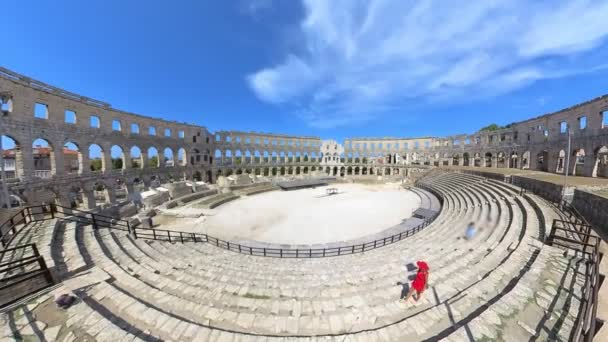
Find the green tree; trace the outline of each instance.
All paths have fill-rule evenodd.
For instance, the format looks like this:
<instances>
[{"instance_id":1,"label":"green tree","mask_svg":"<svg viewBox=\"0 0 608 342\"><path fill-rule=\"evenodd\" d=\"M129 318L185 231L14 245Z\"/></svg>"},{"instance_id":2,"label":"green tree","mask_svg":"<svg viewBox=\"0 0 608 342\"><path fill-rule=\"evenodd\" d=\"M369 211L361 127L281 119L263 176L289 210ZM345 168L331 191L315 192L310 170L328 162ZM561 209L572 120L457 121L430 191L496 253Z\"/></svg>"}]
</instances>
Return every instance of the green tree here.
<instances>
[{"instance_id":1,"label":"green tree","mask_svg":"<svg viewBox=\"0 0 608 342\"><path fill-rule=\"evenodd\" d=\"M90 162L90 167L91 171L101 171L102 169L102 160L99 158L95 158L97 159L92 159Z\"/></svg>"},{"instance_id":2,"label":"green tree","mask_svg":"<svg viewBox=\"0 0 608 342\"><path fill-rule=\"evenodd\" d=\"M158 167L158 156L152 156L152 157L148 159L148 163L149 167Z\"/></svg>"},{"instance_id":3,"label":"green tree","mask_svg":"<svg viewBox=\"0 0 608 342\"><path fill-rule=\"evenodd\" d=\"M481 128L480 131L494 131L499 130L505 128L505 126L500 126L496 124L491 124L487 126Z\"/></svg>"},{"instance_id":4,"label":"green tree","mask_svg":"<svg viewBox=\"0 0 608 342\"><path fill-rule=\"evenodd\" d=\"M113 169L122 169L123 167L123 160L120 158L114 158L116 159L112 159L112 163Z\"/></svg>"}]
</instances>

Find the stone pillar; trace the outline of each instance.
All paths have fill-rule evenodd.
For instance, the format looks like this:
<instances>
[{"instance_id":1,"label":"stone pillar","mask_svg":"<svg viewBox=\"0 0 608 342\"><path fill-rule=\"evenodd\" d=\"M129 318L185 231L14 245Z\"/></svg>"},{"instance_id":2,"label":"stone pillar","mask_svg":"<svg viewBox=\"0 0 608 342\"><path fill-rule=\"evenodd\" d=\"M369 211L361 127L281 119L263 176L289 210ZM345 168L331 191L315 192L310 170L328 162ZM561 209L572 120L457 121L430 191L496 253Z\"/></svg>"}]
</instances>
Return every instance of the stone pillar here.
<instances>
[{"instance_id":1,"label":"stone pillar","mask_svg":"<svg viewBox=\"0 0 608 342\"><path fill-rule=\"evenodd\" d=\"M145 168L147 167L148 162L148 158L147 153L141 152L141 156L140 159L141 164L140 168L144 169Z\"/></svg>"},{"instance_id":2,"label":"stone pillar","mask_svg":"<svg viewBox=\"0 0 608 342\"><path fill-rule=\"evenodd\" d=\"M64 207L62 211L69 214L71 211L65 208L71 208L72 206L72 202L70 198L69 193L64 191L60 191L57 198L56 199L56 204L61 206Z\"/></svg>"},{"instance_id":3,"label":"stone pillar","mask_svg":"<svg viewBox=\"0 0 608 342\"><path fill-rule=\"evenodd\" d=\"M88 154L88 153L79 152L79 163L80 173L86 173L91 172L90 165L90 160Z\"/></svg>"},{"instance_id":4,"label":"stone pillar","mask_svg":"<svg viewBox=\"0 0 608 342\"><path fill-rule=\"evenodd\" d=\"M59 148L53 148L51 152L50 153L50 159L51 175L63 175L66 173L65 170L65 166L63 150L62 146Z\"/></svg>"},{"instance_id":5,"label":"stone pillar","mask_svg":"<svg viewBox=\"0 0 608 342\"><path fill-rule=\"evenodd\" d=\"M126 184L127 194L130 195L134 193L135 192L135 188L133 183L129 183L127 182Z\"/></svg>"},{"instance_id":6,"label":"stone pillar","mask_svg":"<svg viewBox=\"0 0 608 342\"><path fill-rule=\"evenodd\" d=\"M106 197L106 201L111 204L115 204L116 202L116 192L114 187L106 187L105 191Z\"/></svg>"},{"instance_id":7,"label":"stone pillar","mask_svg":"<svg viewBox=\"0 0 608 342\"><path fill-rule=\"evenodd\" d=\"M94 191L94 187L83 187L83 204L86 209L94 209L96 206L96 201Z\"/></svg>"},{"instance_id":8,"label":"stone pillar","mask_svg":"<svg viewBox=\"0 0 608 342\"><path fill-rule=\"evenodd\" d=\"M33 151L32 145L21 145L22 167L23 173L20 178L27 180L32 178L34 174ZM15 166L18 167L18 165Z\"/></svg>"},{"instance_id":9,"label":"stone pillar","mask_svg":"<svg viewBox=\"0 0 608 342\"><path fill-rule=\"evenodd\" d=\"M109 149L106 151L102 154L102 169L106 168L105 169L105 171L111 171L113 168L111 156L111 151Z\"/></svg>"}]
</instances>

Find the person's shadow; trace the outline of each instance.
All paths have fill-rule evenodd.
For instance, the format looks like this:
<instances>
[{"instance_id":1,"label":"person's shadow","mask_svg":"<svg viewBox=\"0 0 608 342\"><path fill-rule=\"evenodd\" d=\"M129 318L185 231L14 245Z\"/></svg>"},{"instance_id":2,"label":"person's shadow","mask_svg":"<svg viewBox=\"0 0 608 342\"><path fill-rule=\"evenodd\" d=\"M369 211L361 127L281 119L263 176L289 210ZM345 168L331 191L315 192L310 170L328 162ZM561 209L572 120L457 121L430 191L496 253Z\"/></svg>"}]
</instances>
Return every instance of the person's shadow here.
<instances>
[{"instance_id":1,"label":"person's shadow","mask_svg":"<svg viewBox=\"0 0 608 342\"><path fill-rule=\"evenodd\" d=\"M402 281L397 282L397 285L401 285L402 287L401 293L400 295L400 299L404 299L409 291L410 289L410 282L414 280L416 276L417 267L412 263L408 263L406 266L407 271L409 275L408 274L407 281L405 282L400 282Z\"/></svg>"}]
</instances>

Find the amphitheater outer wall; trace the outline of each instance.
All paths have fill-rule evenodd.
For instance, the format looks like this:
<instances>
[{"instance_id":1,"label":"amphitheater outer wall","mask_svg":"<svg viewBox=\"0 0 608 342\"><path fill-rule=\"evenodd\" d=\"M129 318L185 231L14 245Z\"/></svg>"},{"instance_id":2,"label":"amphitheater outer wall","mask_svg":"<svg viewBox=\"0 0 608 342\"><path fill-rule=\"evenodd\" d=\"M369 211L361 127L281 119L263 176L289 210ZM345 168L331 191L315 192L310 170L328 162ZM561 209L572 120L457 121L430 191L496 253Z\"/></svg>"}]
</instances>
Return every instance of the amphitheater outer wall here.
<instances>
[{"instance_id":1,"label":"amphitheater outer wall","mask_svg":"<svg viewBox=\"0 0 608 342\"><path fill-rule=\"evenodd\" d=\"M385 138L346 138L338 160L330 165L322 165L324 152L320 137L234 131L210 132L204 127L152 118L115 109L108 104L69 92L0 67L0 93L6 109L0 117L0 133L14 139L17 145L16 178L8 181L11 193L20 197L29 205L55 199L64 204L69 202L69 191L80 192L87 208L96 207L94 189L104 188L106 203L116 203L116 191L132 193L137 185L144 188L174 180L201 180L213 183L219 175L247 173L263 176L295 176L316 173L346 177L371 176L408 177L408 167L421 165L438 166L451 165L506 168L538 170L564 174L569 131L572 138L571 160L569 174L608 177L608 128L604 116L608 115L608 95L553 113L511 124L509 128L443 137ZM51 176L44 178L36 177L32 144L38 137L46 140L51 148ZM78 147L78 172L67 173L64 168L63 146L69 141ZM97 144L102 152L103 170L91 172L88 148ZM117 145L122 151L122 167L114 170L110 149ZM169 148L172 157L151 166L151 149L156 149L158 159L164 159L163 152ZM134 167L127 157L134 146L140 149L139 167ZM47 108L43 119L34 116L36 103ZM67 110L76 118L70 123L66 122ZM91 117L97 118L97 124L93 126ZM114 127L115 122L119 123L120 131Z\"/></svg>"}]
</instances>

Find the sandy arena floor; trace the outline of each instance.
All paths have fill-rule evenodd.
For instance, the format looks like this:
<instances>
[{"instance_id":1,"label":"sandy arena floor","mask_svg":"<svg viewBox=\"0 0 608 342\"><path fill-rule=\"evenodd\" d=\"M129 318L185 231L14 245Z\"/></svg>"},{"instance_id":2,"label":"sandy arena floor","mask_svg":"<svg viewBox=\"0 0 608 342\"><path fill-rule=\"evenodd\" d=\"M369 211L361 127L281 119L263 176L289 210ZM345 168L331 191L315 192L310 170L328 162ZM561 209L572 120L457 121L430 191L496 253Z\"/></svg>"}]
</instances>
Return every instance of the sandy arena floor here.
<instances>
[{"instance_id":1,"label":"sandy arena floor","mask_svg":"<svg viewBox=\"0 0 608 342\"><path fill-rule=\"evenodd\" d=\"M419 207L421 201L417 195L396 185L337 184L329 186L339 188L340 194L327 197L325 187L292 191L277 191L246 197L230 202L210 211L205 211L206 216L198 218L184 218L165 221L160 228L200 232L227 239L247 239L274 243L297 244L307 244L333 242L352 239L381 231L397 224L411 216L413 210ZM193 208L187 210L192 213Z\"/></svg>"}]
</instances>

